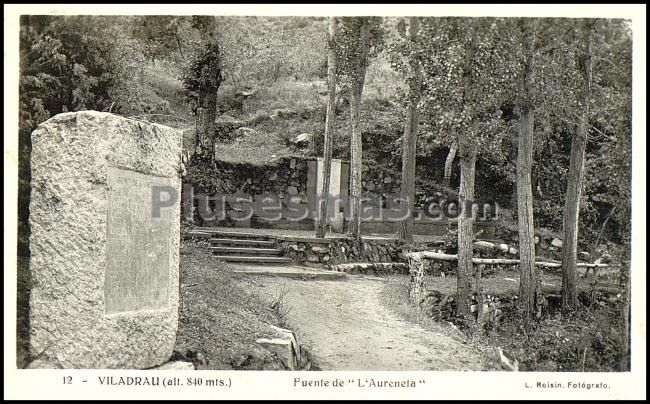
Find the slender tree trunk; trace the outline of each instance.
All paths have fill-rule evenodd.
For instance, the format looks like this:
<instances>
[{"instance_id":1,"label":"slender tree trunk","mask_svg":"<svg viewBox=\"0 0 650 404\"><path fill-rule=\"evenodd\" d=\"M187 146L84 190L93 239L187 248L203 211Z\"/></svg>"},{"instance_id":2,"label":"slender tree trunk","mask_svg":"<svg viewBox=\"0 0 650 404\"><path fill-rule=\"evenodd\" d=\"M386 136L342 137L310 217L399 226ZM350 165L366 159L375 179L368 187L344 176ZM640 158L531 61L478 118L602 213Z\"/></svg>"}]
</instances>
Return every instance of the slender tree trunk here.
<instances>
[{"instance_id":1,"label":"slender tree trunk","mask_svg":"<svg viewBox=\"0 0 650 404\"><path fill-rule=\"evenodd\" d=\"M616 206L613 206L610 212L606 218L601 226L600 230L595 241L591 250L593 255L595 255L599 246L600 246L602 238L603 235L607 224L613 215L616 209Z\"/></svg>"},{"instance_id":2,"label":"slender tree trunk","mask_svg":"<svg viewBox=\"0 0 650 404\"><path fill-rule=\"evenodd\" d=\"M472 213L471 204L474 200L476 151L463 137L468 135L464 133L461 137L459 144L461 175L459 193L459 210L461 213L458 218L458 260L457 283L458 305L458 314L464 317L468 315L469 311L468 299L470 292L470 283L473 270L473 226L474 218ZM472 122L472 129L476 132L478 125L478 120Z\"/></svg>"},{"instance_id":3,"label":"slender tree trunk","mask_svg":"<svg viewBox=\"0 0 650 404\"><path fill-rule=\"evenodd\" d=\"M630 352L630 326L631 292L631 283L629 261L623 263L624 278L622 283L624 288L624 317L623 344L621 348L620 371L629 371L631 365L630 361L631 357Z\"/></svg>"},{"instance_id":4,"label":"slender tree trunk","mask_svg":"<svg viewBox=\"0 0 650 404\"><path fill-rule=\"evenodd\" d=\"M585 174L584 170L587 139L587 129L589 113L589 103L591 96L591 78L592 74L591 59L592 46L591 41L593 23L587 20L583 24L584 45L579 60L583 82L581 92L582 113L575 133L572 140L569 172L563 221L563 229L564 237L562 251L562 266L563 270L562 285L562 295L561 306L564 311L571 311L577 309L577 273L576 269L577 257L578 229L581 193Z\"/></svg>"},{"instance_id":5,"label":"slender tree trunk","mask_svg":"<svg viewBox=\"0 0 650 404\"><path fill-rule=\"evenodd\" d=\"M535 265L534 225L533 200L531 174L533 147L534 119L534 111L531 109L522 113L520 125L521 127L518 147L517 168L517 211L519 239L520 267L520 298L519 302L527 325L531 321L536 310L538 293L537 288L537 275Z\"/></svg>"},{"instance_id":6,"label":"slender tree trunk","mask_svg":"<svg viewBox=\"0 0 650 404\"><path fill-rule=\"evenodd\" d=\"M360 107L365 78L369 48L369 29L367 20L362 18L360 29L360 36L359 55L356 68L357 72L351 91L351 100L350 104L351 110L350 116L351 122L351 162L350 166L351 172L350 202L351 204L350 233L357 240L361 240L361 200L362 186L361 182L362 174L362 135L360 125Z\"/></svg>"},{"instance_id":7,"label":"slender tree trunk","mask_svg":"<svg viewBox=\"0 0 650 404\"><path fill-rule=\"evenodd\" d=\"M520 134L519 133L521 129L521 124L517 125L514 125L510 138L511 144L510 161L517 161L519 147L518 142ZM518 191L518 185L516 181L512 185L512 194L510 200L511 206L516 215L515 207L517 207L518 203L517 195ZM518 114L517 118L521 123L521 115Z\"/></svg>"},{"instance_id":8,"label":"slender tree trunk","mask_svg":"<svg viewBox=\"0 0 650 404\"><path fill-rule=\"evenodd\" d=\"M319 201L319 219L316 234L316 238L324 238L326 229L329 200L329 195L331 168L333 141L333 125L335 118L335 103L336 83L337 79L336 74L336 49L334 43L337 25L336 17L330 17L328 53L328 97L324 141L323 169L322 173L323 183L321 197Z\"/></svg>"},{"instance_id":9,"label":"slender tree trunk","mask_svg":"<svg viewBox=\"0 0 650 404\"><path fill-rule=\"evenodd\" d=\"M401 185L401 197L403 201L406 201L408 214L406 218L400 222L399 236L401 240L409 242L413 241L413 215L415 194L416 147L419 122L418 105L420 98L420 69L418 60L414 53L419 22L417 17L409 17L409 37L412 48L410 57L409 88L409 105L403 138L402 176Z\"/></svg>"},{"instance_id":10,"label":"slender tree trunk","mask_svg":"<svg viewBox=\"0 0 650 404\"><path fill-rule=\"evenodd\" d=\"M198 131L197 138L199 149L201 153L214 152L214 147L213 143L214 139L216 125L215 123L218 112L218 90L223 79L220 63L216 63L209 66L202 74L201 80L203 83L199 100L197 121L198 119ZM203 41L208 44L214 43L218 53L219 51L218 43L216 39L216 17L202 16L200 17L204 22L204 31L201 33ZM212 143L208 142L210 139Z\"/></svg>"},{"instance_id":11,"label":"slender tree trunk","mask_svg":"<svg viewBox=\"0 0 650 404\"><path fill-rule=\"evenodd\" d=\"M182 50L182 45L180 37L178 31L178 27L176 27L175 32L175 39L176 39L179 52L183 60L185 60L185 57Z\"/></svg>"},{"instance_id":12,"label":"slender tree trunk","mask_svg":"<svg viewBox=\"0 0 650 404\"><path fill-rule=\"evenodd\" d=\"M519 130L517 160L517 208L520 262L520 286L519 290L520 296L519 304L524 316L526 329L528 328L537 309L538 284L535 263L534 223L532 182L532 173L534 138L534 123L535 115L532 103L532 89L535 72L535 61L534 57L535 45L535 31L534 22L530 22L523 27L526 38L526 62L523 80L523 95L519 103L519 107L521 114L519 125Z\"/></svg>"},{"instance_id":13,"label":"slender tree trunk","mask_svg":"<svg viewBox=\"0 0 650 404\"><path fill-rule=\"evenodd\" d=\"M198 115L198 123L199 121L197 136L198 148L201 154L212 153L213 149L214 137L216 129L216 124L215 124L217 113L218 105L216 92L212 92L202 96L201 104Z\"/></svg>"},{"instance_id":14,"label":"slender tree trunk","mask_svg":"<svg viewBox=\"0 0 650 404\"><path fill-rule=\"evenodd\" d=\"M463 101L471 112L470 128L461 132L458 139L458 149L460 160L460 167L461 175L459 193L458 242L458 262L457 279L458 313L461 317L465 317L470 313L468 304L473 266L473 223L474 219L471 204L474 198L475 167L477 154L472 138L477 135L479 122L473 109L474 104L472 88L473 88L472 68L475 50L477 46L478 36L476 26L470 26L472 33L470 44L465 54L463 68Z\"/></svg>"},{"instance_id":15,"label":"slender tree trunk","mask_svg":"<svg viewBox=\"0 0 650 404\"><path fill-rule=\"evenodd\" d=\"M445 161L444 172L444 184L447 188L451 188L451 177L453 165L456 155L457 151L457 147L455 144L451 144L447 157Z\"/></svg>"},{"instance_id":16,"label":"slender tree trunk","mask_svg":"<svg viewBox=\"0 0 650 404\"><path fill-rule=\"evenodd\" d=\"M351 214L350 221L350 232L353 237L357 239L361 239L361 219L360 215L362 184L361 186L362 166L362 143L359 120L359 112L360 96L356 87L351 90L351 129L352 133L351 140L351 159L350 168L351 172L350 179L350 210Z\"/></svg>"}]
</instances>

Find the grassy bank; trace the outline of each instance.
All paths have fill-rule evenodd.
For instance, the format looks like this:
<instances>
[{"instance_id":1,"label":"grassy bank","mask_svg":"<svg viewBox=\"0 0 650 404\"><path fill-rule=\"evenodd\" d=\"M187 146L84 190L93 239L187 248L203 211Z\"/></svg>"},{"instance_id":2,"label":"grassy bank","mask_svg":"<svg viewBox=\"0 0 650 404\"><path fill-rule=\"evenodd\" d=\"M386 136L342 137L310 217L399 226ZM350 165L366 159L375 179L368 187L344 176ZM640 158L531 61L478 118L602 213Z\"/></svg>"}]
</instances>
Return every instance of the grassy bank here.
<instances>
[{"instance_id":1,"label":"grassy bank","mask_svg":"<svg viewBox=\"0 0 650 404\"><path fill-rule=\"evenodd\" d=\"M181 306L179 312L179 325L175 350L177 358L193 361L198 369L246 369L257 370L282 368L281 361L273 354L255 342L259 338L273 338L269 325L283 326L282 314L270 307L272 303L245 289L239 281L241 275L234 273L229 265L214 259L212 255L203 248L191 243L186 243L181 250Z\"/></svg>"},{"instance_id":2,"label":"grassy bank","mask_svg":"<svg viewBox=\"0 0 650 404\"><path fill-rule=\"evenodd\" d=\"M383 303L404 319L438 332L442 329L454 333L492 358L491 368L500 368L496 348L501 348L509 359L518 361L520 371L623 371L627 369L624 356L620 350L623 345L623 304L617 296L603 294L590 288L587 280L581 280L579 287L581 304L578 311L570 315L562 315L556 310L546 310L527 333L514 306L501 308L501 314L482 328L466 329L462 332L448 321L437 322L423 310L418 309L409 302L409 276L397 275L390 277L382 293ZM515 296L518 290L518 275L513 272L502 272L482 279L482 287L487 295L498 296ZM456 291L456 277L426 277L427 290L434 290L444 295L454 295ZM544 294L559 295L561 281L557 275L546 275L543 281Z\"/></svg>"}]
</instances>

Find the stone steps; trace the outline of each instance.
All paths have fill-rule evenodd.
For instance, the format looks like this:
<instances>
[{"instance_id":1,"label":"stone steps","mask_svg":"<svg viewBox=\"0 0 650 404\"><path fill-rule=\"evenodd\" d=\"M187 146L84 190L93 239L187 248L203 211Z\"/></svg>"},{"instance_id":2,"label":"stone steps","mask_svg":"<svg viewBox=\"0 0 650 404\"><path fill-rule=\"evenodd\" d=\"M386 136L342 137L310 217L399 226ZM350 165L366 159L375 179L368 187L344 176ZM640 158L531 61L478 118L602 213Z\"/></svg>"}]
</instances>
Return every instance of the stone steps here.
<instances>
[{"instance_id":1,"label":"stone steps","mask_svg":"<svg viewBox=\"0 0 650 404\"><path fill-rule=\"evenodd\" d=\"M233 262L260 263L288 264L292 263L292 260L290 258L277 256L252 256L230 255L217 255L214 257L222 261Z\"/></svg>"},{"instance_id":2,"label":"stone steps","mask_svg":"<svg viewBox=\"0 0 650 404\"><path fill-rule=\"evenodd\" d=\"M218 230L206 230L205 228L200 232L205 233L209 233L213 238L226 239L224 238L233 239L249 239L267 241L273 241L275 238L272 236L261 234L256 233L238 232L233 232Z\"/></svg>"},{"instance_id":3,"label":"stone steps","mask_svg":"<svg viewBox=\"0 0 650 404\"><path fill-rule=\"evenodd\" d=\"M275 246L275 242L270 240L243 239L225 238L212 238L209 240L212 244L221 245L248 246L271 247Z\"/></svg>"},{"instance_id":4,"label":"stone steps","mask_svg":"<svg viewBox=\"0 0 650 404\"><path fill-rule=\"evenodd\" d=\"M230 231L219 229L201 228L200 231L210 235L209 240L212 246L208 249L215 254L215 258L224 261L236 263L280 264L292 264L291 258L283 257L283 250L280 248L276 248L276 238L272 236L249 232L242 232Z\"/></svg>"},{"instance_id":5,"label":"stone steps","mask_svg":"<svg viewBox=\"0 0 650 404\"><path fill-rule=\"evenodd\" d=\"M222 247L208 247L212 252L221 254L222 255L242 255L265 256L278 256L282 254L282 250L277 248L268 248L234 247Z\"/></svg>"}]
</instances>

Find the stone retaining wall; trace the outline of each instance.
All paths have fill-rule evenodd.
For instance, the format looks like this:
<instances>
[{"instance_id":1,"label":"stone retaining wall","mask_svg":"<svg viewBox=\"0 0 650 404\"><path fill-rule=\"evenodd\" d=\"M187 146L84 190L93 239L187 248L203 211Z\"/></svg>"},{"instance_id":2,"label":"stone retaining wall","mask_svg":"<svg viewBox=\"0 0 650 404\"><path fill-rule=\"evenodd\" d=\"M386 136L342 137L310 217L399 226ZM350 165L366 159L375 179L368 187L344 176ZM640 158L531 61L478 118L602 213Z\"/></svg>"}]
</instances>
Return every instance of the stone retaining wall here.
<instances>
[{"instance_id":1,"label":"stone retaining wall","mask_svg":"<svg viewBox=\"0 0 650 404\"><path fill-rule=\"evenodd\" d=\"M405 262L405 258L398 240L366 240L359 242L349 238L343 238L319 239L284 238L278 239L285 256L292 258L296 263L331 265L350 262Z\"/></svg>"},{"instance_id":2,"label":"stone retaining wall","mask_svg":"<svg viewBox=\"0 0 650 404\"><path fill-rule=\"evenodd\" d=\"M335 265L346 263L406 263L406 249L398 239L379 238L365 239L360 242L350 238L344 237L320 239L312 238L278 237L278 244L284 251L284 256L292 258L296 263L331 267ZM416 248L433 248L434 243L419 243Z\"/></svg>"}]
</instances>

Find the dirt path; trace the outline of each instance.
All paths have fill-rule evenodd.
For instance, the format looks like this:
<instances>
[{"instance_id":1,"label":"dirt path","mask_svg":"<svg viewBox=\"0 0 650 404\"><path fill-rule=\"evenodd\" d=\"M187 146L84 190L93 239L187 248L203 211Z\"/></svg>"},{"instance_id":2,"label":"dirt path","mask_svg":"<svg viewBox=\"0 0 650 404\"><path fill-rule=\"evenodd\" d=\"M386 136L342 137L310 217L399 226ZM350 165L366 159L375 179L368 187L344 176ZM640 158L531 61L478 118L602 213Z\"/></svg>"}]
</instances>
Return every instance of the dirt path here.
<instances>
[{"instance_id":1,"label":"dirt path","mask_svg":"<svg viewBox=\"0 0 650 404\"><path fill-rule=\"evenodd\" d=\"M336 281L322 280L308 281L261 276L246 279L247 286L264 297L270 299L279 295L283 289L288 291L284 299L287 306L292 308L287 317L288 323L298 334L306 346L310 348L321 370L482 370L481 357L467 345L445 334L426 329L401 319L380 301L380 292L384 285L383 281L360 277L349 277L345 280Z\"/></svg>"}]
</instances>

